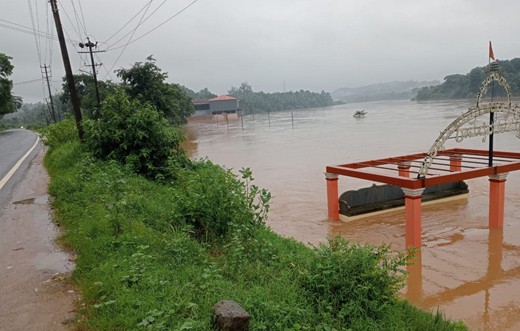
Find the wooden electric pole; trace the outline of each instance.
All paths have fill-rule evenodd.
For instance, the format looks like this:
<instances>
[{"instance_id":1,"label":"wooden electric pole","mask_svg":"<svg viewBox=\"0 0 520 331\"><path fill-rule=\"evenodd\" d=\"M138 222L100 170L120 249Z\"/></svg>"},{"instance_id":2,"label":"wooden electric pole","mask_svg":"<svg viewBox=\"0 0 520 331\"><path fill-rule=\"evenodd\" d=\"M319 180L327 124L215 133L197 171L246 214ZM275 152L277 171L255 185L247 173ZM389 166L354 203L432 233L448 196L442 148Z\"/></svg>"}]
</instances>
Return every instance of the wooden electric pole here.
<instances>
[{"instance_id":1,"label":"wooden electric pole","mask_svg":"<svg viewBox=\"0 0 520 331\"><path fill-rule=\"evenodd\" d=\"M79 139L83 142L84 138L84 131L82 125L82 117L79 100L76 89L74 79L72 72L69 58L61 23L58 11L57 4L57 0L50 0L52 10L55 23L62 56L66 73L66 76L74 115L78 132Z\"/></svg>"},{"instance_id":2,"label":"wooden electric pole","mask_svg":"<svg viewBox=\"0 0 520 331\"><path fill-rule=\"evenodd\" d=\"M94 53L103 52L105 51L94 51L93 53L92 49L93 47L97 47L97 43L95 44L90 41L89 37L86 38L88 42L84 44L80 42L79 46L82 48L85 47L85 46L89 48L89 52L78 52L81 53L88 53L90 54L93 77L96 93L98 109L99 111L101 108L101 103L98 85L96 70L96 65L94 61L93 54Z\"/></svg>"},{"instance_id":3,"label":"wooden electric pole","mask_svg":"<svg viewBox=\"0 0 520 331\"><path fill-rule=\"evenodd\" d=\"M44 66L40 67L44 69L45 76L48 88L50 104L50 109L53 121L55 122L53 123L57 123L57 120L53 103L51 90L49 76L48 68L50 71L50 66L48 66L44 64Z\"/></svg>"}]
</instances>

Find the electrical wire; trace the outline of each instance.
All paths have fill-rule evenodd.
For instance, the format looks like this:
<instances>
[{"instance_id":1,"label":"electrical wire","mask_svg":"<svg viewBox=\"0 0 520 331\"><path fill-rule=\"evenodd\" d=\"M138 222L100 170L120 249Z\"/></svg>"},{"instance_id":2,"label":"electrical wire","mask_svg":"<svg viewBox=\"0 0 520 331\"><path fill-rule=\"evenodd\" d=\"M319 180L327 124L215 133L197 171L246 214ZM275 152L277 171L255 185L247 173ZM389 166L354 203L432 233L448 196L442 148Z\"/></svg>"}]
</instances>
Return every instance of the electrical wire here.
<instances>
[{"instance_id":1,"label":"electrical wire","mask_svg":"<svg viewBox=\"0 0 520 331\"><path fill-rule=\"evenodd\" d=\"M135 42L149 34L168 22L186 10L199 0L195 0L189 4L174 15L169 18L165 21L146 33L137 38L132 41L128 43L124 46L119 46L109 50L114 50L122 48L127 46Z\"/></svg>"},{"instance_id":2,"label":"electrical wire","mask_svg":"<svg viewBox=\"0 0 520 331\"><path fill-rule=\"evenodd\" d=\"M25 33L50 39L54 40L58 40L58 36L54 36L54 31L55 30L51 29L52 33L50 35L42 31L36 30L31 29L33 28L28 27L15 23L1 19L0 20L1 21L7 23L5 24L0 23L0 27L2 27L16 31ZM75 43L77 44L80 42L78 41L66 38L65 42L73 44ZM10 25L15 25L17 27L10 26L6 24L12 24Z\"/></svg>"},{"instance_id":3,"label":"electrical wire","mask_svg":"<svg viewBox=\"0 0 520 331\"><path fill-rule=\"evenodd\" d=\"M60 2L62 11L64 12L66 16L73 28L80 40L83 40L83 37L81 36L81 32L77 30L76 29L66 10L65 9L65 8L61 2L60 0Z\"/></svg>"},{"instance_id":4,"label":"electrical wire","mask_svg":"<svg viewBox=\"0 0 520 331\"><path fill-rule=\"evenodd\" d=\"M37 79L21 82L15 83L12 84L15 85L21 85L37 82L42 80L42 78L39 78Z\"/></svg>"},{"instance_id":5,"label":"electrical wire","mask_svg":"<svg viewBox=\"0 0 520 331\"><path fill-rule=\"evenodd\" d=\"M41 38L36 33L35 23L34 19L33 10L31 2L31 0L28 0L28 5L30 14L31 22L33 28L33 32L35 40L36 47L40 68L40 73L43 79L43 74L41 71L42 64L41 47ZM44 83L42 78L41 83L42 91L42 95L45 99L45 88ZM37 20L39 24L39 18L38 20L39 15L36 11ZM37 2L36 4L36 9L37 7Z\"/></svg>"},{"instance_id":6,"label":"electrical wire","mask_svg":"<svg viewBox=\"0 0 520 331\"><path fill-rule=\"evenodd\" d=\"M83 12L81 2L81 0L78 0L78 2L80 9L82 19L84 28L85 28L85 33L86 31L87 30L85 21Z\"/></svg>"},{"instance_id":7,"label":"electrical wire","mask_svg":"<svg viewBox=\"0 0 520 331\"><path fill-rule=\"evenodd\" d=\"M96 58L103 67L107 73L111 80L113 80L113 77L111 75L110 71L109 71L101 60L99 56L96 53L94 54ZM105 76L106 78L106 75Z\"/></svg>"},{"instance_id":8,"label":"electrical wire","mask_svg":"<svg viewBox=\"0 0 520 331\"><path fill-rule=\"evenodd\" d=\"M49 34L49 6L45 6L46 10L46 34ZM47 63L47 56L49 49L50 42L48 38L46 38L45 43L45 52L44 63Z\"/></svg>"},{"instance_id":9,"label":"electrical wire","mask_svg":"<svg viewBox=\"0 0 520 331\"><path fill-rule=\"evenodd\" d=\"M124 47L116 60L110 69L109 72L112 70L119 60L126 49L126 48L130 42L142 21L144 17L145 17L147 12L150 7L153 0L152 0L148 6L148 7L141 18L136 28L134 29L132 34L128 40L126 45ZM107 75L105 75L103 79L105 79Z\"/></svg>"},{"instance_id":10,"label":"electrical wire","mask_svg":"<svg viewBox=\"0 0 520 331\"><path fill-rule=\"evenodd\" d=\"M29 8L31 21L33 29L33 33L34 35L37 53L40 65L40 67L42 62L41 59L41 52L37 37L34 19L32 7L31 0L28 0L28 4Z\"/></svg>"},{"instance_id":11,"label":"electrical wire","mask_svg":"<svg viewBox=\"0 0 520 331\"><path fill-rule=\"evenodd\" d=\"M88 35L87 30L86 32L86 27L81 25L78 13L77 13L75 5L73 0L70 0L71 3L73 8L74 14L78 28L78 30L84 29L83 30L84 34L85 32L85 37L89 36Z\"/></svg>"},{"instance_id":12,"label":"electrical wire","mask_svg":"<svg viewBox=\"0 0 520 331\"><path fill-rule=\"evenodd\" d=\"M131 22L134 18L138 16L138 14L142 12L146 7L150 5L153 0L150 0L148 3L143 6L139 12L138 12L124 25L115 33L105 41L105 43L107 42L111 39L116 35Z\"/></svg>"},{"instance_id":13,"label":"electrical wire","mask_svg":"<svg viewBox=\"0 0 520 331\"><path fill-rule=\"evenodd\" d=\"M168 1L166 0L164 0L154 11L143 20L142 21L135 29L129 32L117 41L110 45L109 48L112 47L117 44L125 38L132 33L132 34L136 31L138 27L144 23L158 10Z\"/></svg>"},{"instance_id":14,"label":"electrical wire","mask_svg":"<svg viewBox=\"0 0 520 331\"><path fill-rule=\"evenodd\" d=\"M37 29L40 30L39 15L38 5L38 1L36 0L35 1L35 13L37 25ZM41 50L41 38L39 38L39 42L40 52Z\"/></svg>"}]
</instances>

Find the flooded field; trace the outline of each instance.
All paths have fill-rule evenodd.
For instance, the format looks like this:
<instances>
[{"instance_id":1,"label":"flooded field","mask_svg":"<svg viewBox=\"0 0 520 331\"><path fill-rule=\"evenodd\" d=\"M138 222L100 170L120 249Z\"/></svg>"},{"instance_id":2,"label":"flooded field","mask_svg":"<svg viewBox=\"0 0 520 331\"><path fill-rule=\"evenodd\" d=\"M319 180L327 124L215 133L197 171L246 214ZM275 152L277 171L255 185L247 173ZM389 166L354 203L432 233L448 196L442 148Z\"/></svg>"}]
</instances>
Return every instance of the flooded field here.
<instances>
[{"instance_id":1,"label":"flooded field","mask_svg":"<svg viewBox=\"0 0 520 331\"><path fill-rule=\"evenodd\" d=\"M394 250L405 250L404 210L398 210L348 223L327 221L326 184L324 174L325 166L427 151L442 130L470 106L474 106L473 102L438 102L418 103L406 101L391 101L337 106L323 109L301 110L292 112L282 112L244 117L243 126L241 122L199 123L186 126L188 137L185 147L192 158L208 157L214 162L238 171L242 167L252 167L256 184L269 189L274 196L268 222L274 231L306 243L317 244L333 233L341 232L348 240L366 242L371 244L392 243ZM469 180L469 197L422 207L422 250L417 264L409 268L408 287L402 292L403 296L423 309L442 308L450 318L463 319L473 330L520 330L520 209L520 171L507 176L504 228L488 230L488 202L489 184L487 178ZM495 135L495 150L520 152L520 142L513 132ZM372 182L344 177L339 178L339 192L370 186ZM479 137L466 139L460 145L451 139L445 147L488 149ZM369 113L363 118L353 118L354 111L364 109Z\"/></svg>"}]
</instances>

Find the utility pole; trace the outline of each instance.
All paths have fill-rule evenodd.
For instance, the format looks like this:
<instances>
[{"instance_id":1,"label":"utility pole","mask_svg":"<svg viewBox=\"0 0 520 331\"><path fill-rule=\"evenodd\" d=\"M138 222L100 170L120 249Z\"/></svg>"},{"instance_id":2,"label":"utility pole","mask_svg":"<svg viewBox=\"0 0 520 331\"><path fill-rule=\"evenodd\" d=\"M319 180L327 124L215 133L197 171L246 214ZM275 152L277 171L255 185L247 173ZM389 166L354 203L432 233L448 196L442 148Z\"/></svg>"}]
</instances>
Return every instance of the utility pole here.
<instances>
[{"instance_id":1,"label":"utility pole","mask_svg":"<svg viewBox=\"0 0 520 331\"><path fill-rule=\"evenodd\" d=\"M92 51L93 46L95 49L97 46L97 41L96 44L95 44L90 41L89 37L86 38L88 42L84 44L82 42L78 45L82 48L86 47L85 46L89 48L89 52L78 52L81 53L90 53L91 62L93 77L96 93L98 108L99 111L101 108L101 102L100 98L98 85L95 64L93 56L93 53L106 52L104 51Z\"/></svg>"},{"instance_id":2,"label":"utility pole","mask_svg":"<svg viewBox=\"0 0 520 331\"><path fill-rule=\"evenodd\" d=\"M72 72L69 58L61 23L58 11L57 4L57 0L50 0L52 10L57 32L59 42L65 69L66 73L67 82L69 87L70 96L77 127L79 139L83 142L84 138L84 131L82 125L82 117L79 100L76 89L74 79Z\"/></svg>"},{"instance_id":3,"label":"utility pole","mask_svg":"<svg viewBox=\"0 0 520 331\"><path fill-rule=\"evenodd\" d=\"M50 66L47 66L45 63L44 66L41 66L44 70L45 75L48 88L50 102L51 108L51 112L54 123L57 123L57 121L53 103L51 90L49 78L49 73L47 70L48 68L50 72Z\"/></svg>"}]
</instances>

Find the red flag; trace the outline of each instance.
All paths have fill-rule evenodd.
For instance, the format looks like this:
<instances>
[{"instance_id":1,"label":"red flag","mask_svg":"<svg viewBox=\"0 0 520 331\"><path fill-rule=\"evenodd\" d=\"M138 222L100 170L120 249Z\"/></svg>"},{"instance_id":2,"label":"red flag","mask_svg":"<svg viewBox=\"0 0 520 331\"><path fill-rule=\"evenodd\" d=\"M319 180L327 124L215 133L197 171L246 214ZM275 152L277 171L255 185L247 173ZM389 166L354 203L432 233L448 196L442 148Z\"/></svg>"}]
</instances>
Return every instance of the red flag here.
<instances>
[{"instance_id":1,"label":"red flag","mask_svg":"<svg viewBox=\"0 0 520 331\"><path fill-rule=\"evenodd\" d=\"M494 61L495 59L492 47L491 40L489 43L489 58L493 59Z\"/></svg>"}]
</instances>

